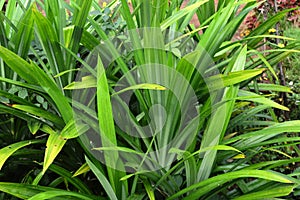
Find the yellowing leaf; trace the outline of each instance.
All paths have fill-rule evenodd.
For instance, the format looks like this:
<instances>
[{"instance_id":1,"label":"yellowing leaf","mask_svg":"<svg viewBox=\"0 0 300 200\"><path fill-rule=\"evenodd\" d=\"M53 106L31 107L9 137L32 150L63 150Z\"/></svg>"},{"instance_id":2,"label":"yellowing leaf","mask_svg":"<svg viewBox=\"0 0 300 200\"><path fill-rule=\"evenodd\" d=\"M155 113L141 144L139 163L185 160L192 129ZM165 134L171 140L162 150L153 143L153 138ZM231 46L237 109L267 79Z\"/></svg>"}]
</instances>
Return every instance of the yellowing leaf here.
<instances>
[{"instance_id":1,"label":"yellowing leaf","mask_svg":"<svg viewBox=\"0 0 300 200\"><path fill-rule=\"evenodd\" d=\"M50 134L50 135L47 141L46 146L47 146L44 158L43 170L43 174L45 173L48 168L53 162L56 157L62 149L67 140L67 139L60 137L62 136L58 133L57 132Z\"/></svg>"},{"instance_id":2,"label":"yellowing leaf","mask_svg":"<svg viewBox=\"0 0 300 200\"><path fill-rule=\"evenodd\" d=\"M243 154L239 154L231 158L234 159L243 159L247 157Z\"/></svg>"}]
</instances>

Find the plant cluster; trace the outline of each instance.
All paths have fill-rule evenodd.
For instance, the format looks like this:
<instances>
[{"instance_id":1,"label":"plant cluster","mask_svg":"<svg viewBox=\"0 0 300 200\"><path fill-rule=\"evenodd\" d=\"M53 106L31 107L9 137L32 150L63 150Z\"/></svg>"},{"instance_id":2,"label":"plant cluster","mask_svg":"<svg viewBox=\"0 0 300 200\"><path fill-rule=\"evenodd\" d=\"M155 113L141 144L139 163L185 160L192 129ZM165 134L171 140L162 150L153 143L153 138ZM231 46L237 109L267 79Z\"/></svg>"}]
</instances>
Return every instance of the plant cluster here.
<instances>
[{"instance_id":1,"label":"plant cluster","mask_svg":"<svg viewBox=\"0 0 300 200\"><path fill-rule=\"evenodd\" d=\"M263 22L241 40L232 40L248 14L260 5L256 0L228 1L190 1L183 7L183 1L145 0L131 0L131 7L126 0L112 1L101 7L96 0L46 0L42 1L10 0L0 15L0 177L0 198L5 199L110 199L235 199L296 198L300 196L299 167L300 158L299 140L300 120L281 122L273 110L290 110L274 100L280 93L292 93L291 88L260 80L262 76L279 80L273 67L299 49L299 41L290 41L284 49L278 47L266 54L261 48L267 33L278 22L285 17L289 10L283 10ZM189 23L195 14L201 25L196 28ZM4 1L0 1L0 8L4 7Z\"/></svg>"}]
</instances>

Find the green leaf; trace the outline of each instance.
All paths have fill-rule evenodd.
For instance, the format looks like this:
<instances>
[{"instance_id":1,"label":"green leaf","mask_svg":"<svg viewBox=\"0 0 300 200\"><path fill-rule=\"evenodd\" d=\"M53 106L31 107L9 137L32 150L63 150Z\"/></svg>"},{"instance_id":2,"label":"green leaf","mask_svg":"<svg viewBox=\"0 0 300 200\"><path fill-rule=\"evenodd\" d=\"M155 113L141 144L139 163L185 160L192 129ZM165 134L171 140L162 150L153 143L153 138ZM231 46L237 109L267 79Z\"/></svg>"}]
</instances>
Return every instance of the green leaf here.
<instances>
[{"instance_id":1,"label":"green leaf","mask_svg":"<svg viewBox=\"0 0 300 200\"><path fill-rule=\"evenodd\" d=\"M0 111L2 111L4 113L8 113L12 115L17 117L26 121L35 120L37 121L37 119L32 116L30 116L21 111L18 110L13 108L8 105L6 105L0 104Z\"/></svg>"},{"instance_id":2,"label":"green leaf","mask_svg":"<svg viewBox=\"0 0 300 200\"><path fill-rule=\"evenodd\" d=\"M37 34L39 38L43 48L47 56L47 60L49 61L52 73L55 75L61 72L66 70L62 52L59 43L58 35L55 30L52 26L50 21L37 10L33 9L34 16L37 29ZM60 84L60 88L62 88L61 81Z\"/></svg>"},{"instance_id":3,"label":"green leaf","mask_svg":"<svg viewBox=\"0 0 300 200\"><path fill-rule=\"evenodd\" d=\"M62 177L71 184L75 187L81 192L85 194L92 194L87 185L81 180L77 177L73 177L71 172L57 165L53 164L49 167L49 171L50 170L56 173Z\"/></svg>"},{"instance_id":4,"label":"green leaf","mask_svg":"<svg viewBox=\"0 0 300 200\"><path fill-rule=\"evenodd\" d=\"M43 92L41 93L45 92L42 88L36 85L26 83L19 81L12 80L7 78L1 77L0 76L0 81L12 84L18 86L25 88L26 88L39 92Z\"/></svg>"},{"instance_id":5,"label":"green leaf","mask_svg":"<svg viewBox=\"0 0 300 200\"><path fill-rule=\"evenodd\" d=\"M88 16L91 8L92 0L86 0L84 1L77 1L78 7L76 7L74 12L73 15L72 25L74 25L74 27L72 30L72 34L70 39L70 43L68 43L66 47L70 49L73 53L77 54L80 46L80 42L83 34L83 30ZM68 54L67 57L66 61L66 65L73 69L74 67L74 59L71 54ZM72 77L70 73L70 78Z\"/></svg>"},{"instance_id":6,"label":"green leaf","mask_svg":"<svg viewBox=\"0 0 300 200\"><path fill-rule=\"evenodd\" d=\"M164 30L166 29L174 23L175 23L184 16L196 11L200 6L208 2L210 0L204 0L200 1L184 8L180 10L171 16L161 23L161 29Z\"/></svg>"},{"instance_id":7,"label":"green leaf","mask_svg":"<svg viewBox=\"0 0 300 200\"><path fill-rule=\"evenodd\" d=\"M134 176L141 174L149 173L149 171L145 170L141 170L136 172L135 173L126 175L120 179L120 181L124 181Z\"/></svg>"},{"instance_id":8,"label":"green leaf","mask_svg":"<svg viewBox=\"0 0 300 200\"><path fill-rule=\"evenodd\" d=\"M73 82L63 88L66 90L83 89L92 88L96 87L97 83L97 81L95 77L91 76L86 76L81 78L83 79L79 82Z\"/></svg>"},{"instance_id":9,"label":"green leaf","mask_svg":"<svg viewBox=\"0 0 300 200\"><path fill-rule=\"evenodd\" d=\"M42 123L37 121L31 121L33 120L27 122L29 123L27 124L30 131L34 136L40 128Z\"/></svg>"},{"instance_id":10,"label":"green leaf","mask_svg":"<svg viewBox=\"0 0 300 200\"><path fill-rule=\"evenodd\" d=\"M40 140L31 140L29 141L24 141L13 144L12 144L1 149L0 150L0 171L3 166L6 160L15 152L21 148L22 148L29 145L34 144L41 143L44 141Z\"/></svg>"},{"instance_id":11,"label":"green leaf","mask_svg":"<svg viewBox=\"0 0 300 200\"><path fill-rule=\"evenodd\" d=\"M149 181L147 180L143 180L143 183L145 187L147 193L150 200L155 200L155 196L154 191Z\"/></svg>"},{"instance_id":12,"label":"green leaf","mask_svg":"<svg viewBox=\"0 0 300 200\"><path fill-rule=\"evenodd\" d=\"M196 155L200 153L212 150L216 150L231 151L235 151L241 153L242 153L242 152L235 148L230 146L222 145L215 145L217 146L212 146L201 149L192 153L188 156L185 157L185 159L190 159L188 158ZM185 153L186 153L188 152L180 149L172 148L169 151L169 153L175 153L179 155L181 155Z\"/></svg>"},{"instance_id":13,"label":"green leaf","mask_svg":"<svg viewBox=\"0 0 300 200\"><path fill-rule=\"evenodd\" d=\"M250 79L264 72L266 70L264 69L254 69L252 70L244 70L232 72L228 73L228 75L219 74L208 78L206 82L211 91L216 90L217 90L228 86L237 84L242 82L243 81Z\"/></svg>"},{"instance_id":14,"label":"green leaf","mask_svg":"<svg viewBox=\"0 0 300 200\"><path fill-rule=\"evenodd\" d=\"M0 0L0 7L2 11L4 5L5 5L6 0Z\"/></svg>"},{"instance_id":15,"label":"green leaf","mask_svg":"<svg viewBox=\"0 0 300 200\"><path fill-rule=\"evenodd\" d=\"M238 99L243 100L259 103L267 105L271 107L272 107L283 110L288 111L289 111L289 108L288 108L273 101L255 93L248 91L243 90L239 90L238 96L239 95Z\"/></svg>"},{"instance_id":16,"label":"green leaf","mask_svg":"<svg viewBox=\"0 0 300 200\"><path fill-rule=\"evenodd\" d=\"M209 23L209 27L207 28L202 36L200 41L198 44L197 48L201 47L205 49L208 53L208 54L212 56L213 55L218 51L221 45L224 41L227 41L232 34L232 32L236 32L236 28L238 27L231 24L229 24L229 20L232 15L236 5L234 1L230 1L230 2L226 7L219 10L213 16L213 20ZM237 20L238 20L239 23L239 16L231 20L232 23ZM234 29L232 30L226 30L226 24L228 28L229 27ZM205 13L200 13L200 17ZM209 20L208 18L206 21ZM212 3L211 1L210 4Z\"/></svg>"},{"instance_id":17,"label":"green leaf","mask_svg":"<svg viewBox=\"0 0 300 200\"><path fill-rule=\"evenodd\" d=\"M12 107L23 111L31 114L48 120L52 122L60 127L63 127L64 125L64 121L57 115L53 114L48 111L45 110L38 107L28 106L24 105L20 105L14 104Z\"/></svg>"},{"instance_id":18,"label":"green leaf","mask_svg":"<svg viewBox=\"0 0 300 200\"><path fill-rule=\"evenodd\" d=\"M57 78L64 75L74 71L79 71L79 69L71 69L69 70L68 70L61 72L58 74L53 77L56 78Z\"/></svg>"},{"instance_id":19,"label":"green leaf","mask_svg":"<svg viewBox=\"0 0 300 200\"><path fill-rule=\"evenodd\" d=\"M258 56L260 59L272 74L275 78L278 82L278 77L275 71L268 61L266 59L260 52L256 51L254 51L254 55Z\"/></svg>"},{"instance_id":20,"label":"green leaf","mask_svg":"<svg viewBox=\"0 0 300 200\"><path fill-rule=\"evenodd\" d=\"M182 199L198 199L212 190L225 183L240 178L257 178L284 183L293 183L293 182L283 175L282 176L275 173L271 171L255 170L240 170L238 171L230 172L210 178L195 184L180 191L170 197L169 200L175 199L180 197L182 195L190 191L194 191L187 197Z\"/></svg>"},{"instance_id":21,"label":"green leaf","mask_svg":"<svg viewBox=\"0 0 300 200\"><path fill-rule=\"evenodd\" d=\"M86 125L81 125L83 126L77 127L75 126L75 122L71 120L64 128L61 132L60 134L48 128L49 129L44 129L42 130L47 131L50 135L47 141L46 147L47 146L44 158L43 170L43 174L53 162L56 157L62 149L64 145L67 141L67 139L69 139L77 137L81 134L85 132L88 128Z\"/></svg>"},{"instance_id":22,"label":"green leaf","mask_svg":"<svg viewBox=\"0 0 300 200\"><path fill-rule=\"evenodd\" d=\"M21 77L29 83L37 84L41 86L48 94L52 99L55 103L63 118L66 124L68 122L72 119L72 109L68 101L65 97L61 91L56 85L52 79L41 69L33 63L28 63L14 53L4 47L0 46L0 56L7 65Z\"/></svg>"},{"instance_id":23,"label":"green leaf","mask_svg":"<svg viewBox=\"0 0 300 200\"><path fill-rule=\"evenodd\" d=\"M91 9L92 0L88 0L84 1L76 1L78 4L78 6L75 11L73 16L74 16L72 23L72 24L81 28L83 28L85 25L86 20L88 15L89 15L90 7Z\"/></svg>"},{"instance_id":24,"label":"green leaf","mask_svg":"<svg viewBox=\"0 0 300 200\"><path fill-rule=\"evenodd\" d=\"M197 179L197 166L196 159L194 157L190 157L189 158L190 154L188 151L187 153L183 154L184 160L186 159L186 161L184 162L186 173L186 182L187 187L188 187L196 183Z\"/></svg>"},{"instance_id":25,"label":"green leaf","mask_svg":"<svg viewBox=\"0 0 300 200\"><path fill-rule=\"evenodd\" d=\"M117 146L117 142L115 129L113 116L112 107L108 85L104 67L102 62L100 56L98 56L97 71L97 97L98 119L99 123L100 135L103 147L113 147ZM115 169L117 169L118 157L119 157L118 152L104 152L104 156L107 166L108 176L113 188L116 192L118 196L121 194L122 188L120 181L119 183L120 178L124 176L124 172L119 174ZM118 166L118 168L122 168L122 166Z\"/></svg>"},{"instance_id":26,"label":"green leaf","mask_svg":"<svg viewBox=\"0 0 300 200\"><path fill-rule=\"evenodd\" d=\"M34 19L32 10L33 6L31 6L26 12L24 16L22 18L18 23L17 27L18 31L12 37L11 42L15 44L14 51L15 52L23 58L27 58L30 46L34 35L34 31L33 27L34 23Z\"/></svg>"},{"instance_id":27,"label":"green leaf","mask_svg":"<svg viewBox=\"0 0 300 200\"><path fill-rule=\"evenodd\" d=\"M214 146L218 145L223 138L227 129L231 116L234 108L235 102L234 98L236 98L240 86L237 84L233 85L235 78L233 77L232 79L228 79L228 82L230 82L230 87L225 88L224 93L220 91L217 92L222 95L222 100L231 99L217 108L210 118L208 126L204 131L203 137L200 149L202 149L210 146ZM202 181L208 178L213 169L213 165L215 162L217 151L211 151L205 152L205 154L200 156L204 158L203 159L197 174L197 181ZM247 55L247 45L241 48L240 52L237 53L229 64L225 72L233 74L239 73L241 72L245 73L244 69L246 61ZM237 77L244 75L241 74Z\"/></svg>"},{"instance_id":28,"label":"green leaf","mask_svg":"<svg viewBox=\"0 0 300 200\"><path fill-rule=\"evenodd\" d=\"M97 102L98 114L100 133L102 141L104 147L109 147L118 145L117 144L116 136L113 117L112 108L109 91L107 80L105 73L105 70L100 57L98 57L97 72ZM109 155L113 158L111 159L116 159L116 154L112 154L114 155Z\"/></svg>"},{"instance_id":29,"label":"green leaf","mask_svg":"<svg viewBox=\"0 0 300 200\"><path fill-rule=\"evenodd\" d=\"M69 196L76 197L83 200L93 200L93 197L89 197L82 195L83 194L67 191L47 191L45 192L44 192L37 194L34 196L28 199L29 200L39 200L43 199L56 198L62 196Z\"/></svg>"},{"instance_id":30,"label":"green leaf","mask_svg":"<svg viewBox=\"0 0 300 200\"><path fill-rule=\"evenodd\" d=\"M237 47L240 47L241 45L241 43L234 43L228 46L225 46L225 48L220 50L220 51L215 54L214 57L223 56L221 55L226 54Z\"/></svg>"},{"instance_id":31,"label":"green leaf","mask_svg":"<svg viewBox=\"0 0 300 200\"><path fill-rule=\"evenodd\" d=\"M220 150L231 151L235 151L240 153L242 152L233 147L224 145L218 145L216 146L212 146L204 148L201 149L190 154L188 153L190 152L184 151L179 149L171 148L169 153L176 153L180 156L183 155L181 160L174 166L163 175L156 184L159 185L163 180L168 179L169 176L184 162L189 160L191 158L200 153L201 153L212 150ZM127 175L130 177L135 174L131 174L132 175ZM136 174L139 174L138 171ZM196 176L193 178L197 178ZM184 155L187 154L189 155ZM127 176L126 178L128 178Z\"/></svg>"},{"instance_id":32,"label":"green leaf","mask_svg":"<svg viewBox=\"0 0 300 200\"><path fill-rule=\"evenodd\" d=\"M0 191L10 194L21 199L28 199L33 196L41 192L48 191L62 191L64 190L60 190L49 187L38 186L26 184L12 183L8 183L0 182ZM65 200L65 196L64 198L56 198L59 200Z\"/></svg>"},{"instance_id":33,"label":"green leaf","mask_svg":"<svg viewBox=\"0 0 300 200\"><path fill-rule=\"evenodd\" d=\"M278 197L283 197L287 196L291 193L293 192L294 186L279 186L281 187L277 187L262 191L256 192L251 193L240 196L241 197L234 198L234 200L249 200L266 199Z\"/></svg>"},{"instance_id":34,"label":"green leaf","mask_svg":"<svg viewBox=\"0 0 300 200\"><path fill-rule=\"evenodd\" d=\"M61 132L61 137L65 139L71 139L76 138L81 135L85 133L89 128L90 127L86 124L78 124L80 123L73 121L75 120L70 120Z\"/></svg>"},{"instance_id":35,"label":"green leaf","mask_svg":"<svg viewBox=\"0 0 300 200\"><path fill-rule=\"evenodd\" d=\"M252 141L250 141L244 140L245 144L242 144L238 146L242 146L246 144L253 144L252 142L256 141L257 142L263 142L259 140L260 137L264 138L264 136L273 135L274 137L274 135L286 132L300 132L300 120L293 120L295 121L290 121L279 123L276 124L268 127L261 130L251 132L243 134L227 140L223 142L225 143L223 144L228 144L239 140L242 139L247 139Z\"/></svg>"},{"instance_id":36,"label":"green leaf","mask_svg":"<svg viewBox=\"0 0 300 200\"><path fill-rule=\"evenodd\" d=\"M126 147L119 147L115 146L113 147L105 147L93 148L93 150L102 151L108 151L123 152L130 153L140 155L144 155L144 153L140 152L137 151Z\"/></svg>"},{"instance_id":37,"label":"green leaf","mask_svg":"<svg viewBox=\"0 0 300 200\"><path fill-rule=\"evenodd\" d=\"M0 90L0 97L4 97L16 103L18 103L28 105L35 105L25 100L24 99L17 96L8 92L7 92ZM5 103L9 103L7 102L2 102Z\"/></svg>"},{"instance_id":38,"label":"green leaf","mask_svg":"<svg viewBox=\"0 0 300 200\"><path fill-rule=\"evenodd\" d=\"M280 21L286 14L292 10L296 9L294 8L290 9L286 9L269 18L259 26L259 27L252 31L251 32L247 37L248 38L255 36L261 35L262 34L266 34L270 28L274 27L274 25ZM262 39L263 38L256 38L249 41L248 44L251 47L253 47L259 43Z\"/></svg>"},{"instance_id":39,"label":"green leaf","mask_svg":"<svg viewBox=\"0 0 300 200\"><path fill-rule=\"evenodd\" d=\"M86 156L85 158L88 165L95 175L101 184L108 196L111 200L117 200L116 194L115 194L113 189L106 177Z\"/></svg>"},{"instance_id":40,"label":"green leaf","mask_svg":"<svg viewBox=\"0 0 300 200\"><path fill-rule=\"evenodd\" d=\"M32 65L28 63L17 55L9 50L1 46L0 47L0 55L4 62L14 71L21 77L29 83L36 84L37 82L36 78L36 74L33 73L33 65Z\"/></svg>"},{"instance_id":41,"label":"green leaf","mask_svg":"<svg viewBox=\"0 0 300 200\"><path fill-rule=\"evenodd\" d=\"M290 87L279 85L274 84L270 84L258 83L257 86L260 92L261 91L270 91L283 92L292 93L292 91ZM249 83L248 87L253 90L255 89L254 84Z\"/></svg>"},{"instance_id":42,"label":"green leaf","mask_svg":"<svg viewBox=\"0 0 300 200\"><path fill-rule=\"evenodd\" d=\"M65 200L67 196L71 196L76 197L79 199L85 199L90 200L95 199L95 196L90 196L83 194L67 191L50 187L32 185L26 184L12 183L8 183L0 182L0 191L10 194L21 199L31 199L29 198L38 199L47 199L51 196L58 200ZM60 197L60 196L64 196L65 197ZM103 198L98 198L101 199Z\"/></svg>"}]
</instances>

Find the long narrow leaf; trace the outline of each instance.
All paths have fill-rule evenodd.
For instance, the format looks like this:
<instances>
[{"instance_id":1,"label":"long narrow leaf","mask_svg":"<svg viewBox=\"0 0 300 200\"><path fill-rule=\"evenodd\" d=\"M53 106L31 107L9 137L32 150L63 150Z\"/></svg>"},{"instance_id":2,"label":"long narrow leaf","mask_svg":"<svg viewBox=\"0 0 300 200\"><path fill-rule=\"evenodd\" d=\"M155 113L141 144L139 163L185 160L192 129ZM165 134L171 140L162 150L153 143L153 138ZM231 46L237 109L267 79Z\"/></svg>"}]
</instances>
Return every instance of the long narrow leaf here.
<instances>
[{"instance_id":1,"label":"long narrow leaf","mask_svg":"<svg viewBox=\"0 0 300 200\"><path fill-rule=\"evenodd\" d=\"M174 199L175 199L186 193L195 189L198 189L188 196L186 199L197 199L201 197L203 195L215 188L225 183L238 178L250 177L255 178L259 178L267 180L279 182L284 183L293 183L288 178L279 175L270 171L254 170L238 170L240 171L231 172L213 177L195 184L180 191L169 198L169 200Z\"/></svg>"},{"instance_id":2,"label":"long narrow leaf","mask_svg":"<svg viewBox=\"0 0 300 200\"><path fill-rule=\"evenodd\" d=\"M294 187L295 186L280 186L282 187L278 187L262 191L256 192L251 193L240 196L241 197L234 198L234 200L250 200L271 198L280 197L288 196L293 191Z\"/></svg>"},{"instance_id":3,"label":"long narrow leaf","mask_svg":"<svg viewBox=\"0 0 300 200\"><path fill-rule=\"evenodd\" d=\"M29 141L24 141L13 144L10 145L1 149L0 150L0 171L3 166L6 160L14 153L18 150L26 146L33 144L41 143L44 141L42 140L33 140Z\"/></svg>"},{"instance_id":4,"label":"long narrow leaf","mask_svg":"<svg viewBox=\"0 0 300 200\"><path fill-rule=\"evenodd\" d=\"M116 200L119 198L117 198L115 193L112 187L107 179L105 175L103 175L101 171L86 157L87 158L85 158L88 165L95 175L103 187L107 194L111 200Z\"/></svg>"}]
</instances>

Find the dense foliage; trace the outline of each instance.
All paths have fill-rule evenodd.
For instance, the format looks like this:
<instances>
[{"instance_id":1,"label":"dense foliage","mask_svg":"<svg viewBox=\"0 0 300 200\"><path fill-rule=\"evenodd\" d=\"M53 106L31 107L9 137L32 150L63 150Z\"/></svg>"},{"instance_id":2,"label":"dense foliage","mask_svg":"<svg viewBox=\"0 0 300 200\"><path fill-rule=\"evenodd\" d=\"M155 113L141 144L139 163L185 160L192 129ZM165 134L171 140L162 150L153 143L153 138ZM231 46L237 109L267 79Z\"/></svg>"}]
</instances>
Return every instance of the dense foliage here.
<instances>
[{"instance_id":1,"label":"dense foliage","mask_svg":"<svg viewBox=\"0 0 300 200\"><path fill-rule=\"evenodd\" d=\"M232 1L194 0L187 3L180 1L149 0L113 1L101 5L95 0L47 0L41 1L11 0L5 5L5 0L0 0L0 6L3 11L0 15L0 149L0 199L7 199L205 199L243 199L298 198L300 194L299 169L300 153L299 144L300 120L281 122L278 110L290 111L278 100L281 93L293 94L291 88L279 84L277 64L299 52L299 39L290 35L278 36L269 31L292 10L283 9L255 26L241 40L233 39L249 13L263 5L255 0ZM273 45L267 49L261 47L277 39L286 41L285 46ZM194 16L199 22L199 28L190 22Z\"/></svg>"}]
</instances>

